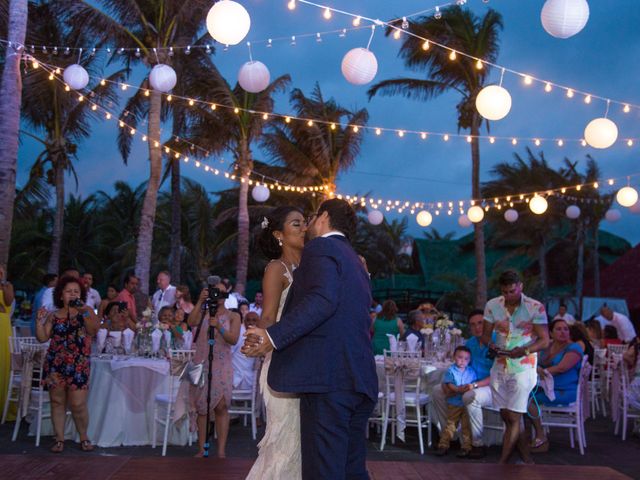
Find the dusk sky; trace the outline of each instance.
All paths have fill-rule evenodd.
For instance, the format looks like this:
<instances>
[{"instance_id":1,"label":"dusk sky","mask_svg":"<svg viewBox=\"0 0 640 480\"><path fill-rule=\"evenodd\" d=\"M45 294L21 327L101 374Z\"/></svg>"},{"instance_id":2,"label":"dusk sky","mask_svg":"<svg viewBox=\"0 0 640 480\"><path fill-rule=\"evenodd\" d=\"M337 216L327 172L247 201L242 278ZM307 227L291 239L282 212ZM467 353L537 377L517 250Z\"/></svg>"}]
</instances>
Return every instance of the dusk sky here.
<instances>
[{"instance_id":1,"label":"dusk sky","mask_svg":"<svg viewBox=\"0 0 640 480\"><path fill-rule=\"evenodd\" d=\"M638 105L640 33L640 11L637 0L589 0L590 18L585 28L574 37L564 40L554 38L545 32L539 19L543 0L469 0L466 6L481 16L491 7L502 15L504 23L498 64L543 79L608 98ZM337 33L323 35L321 43L316 42L315 33L351 27L351 18L336 13L328 22L322 15L322 10L300 3L294 11L287 10L287 0L240 0L250 13L253 23L246 40L254 42L253 56L267 65L273 78L289 72L293 85L309 93L317 81L325 95L352 109L366 107L370 114L369 126L456 134L456 93L447 94L428 102L411 101L400 97L375 97L369 102L366 93L368 86L355 87L346 81L339 70L342 58L349 49L366 46L370 33L368 29L350 32L342 39ZM369 192L380 198L425 202L468 199L470 195L471 160L469 146L463 138L452 138L448 143L434 137L425 141L411 134L401 138L389 132L377 138L373 133L366 133L361 153L354 168L338 179L338 191L346 195ZM510 114L503 120L492 123L492 136L580 139L588 121L604 115L606 103L595 99L588 105L579 94L570 100L558 88L546 94L542 84L524 85L521 78L506 74L503 86L511 92L513 104ZM585 165L585 155L590 154L597 160L605 179L639 173L638 157L640 142L637 126L640 110L636 108L625 114L619 105L612 105L608 115L619 127L619 141L610 149L598 150L567 141L561 149L549 140L539 147L521 141L515 148L509 141L481 142L482 181L491 179L490 170L496 163L511 160L515 151L525 156L525 146L544 153L552 166L560 166L564 157L580 161L581 170ZM112 191L115 180L126 180L136 186L148 176L147 145L137 139L129 164L125 166L116 148L116 122L95 122L91 139L81 145L77 167L81 184L76 192L72 178L67 179L68 192L86 196L98 190ZM433 7L438 2L363 0L331 0L327 5L368 17L388 20ZM395 77L417 75L406 69L397 57L400 42L384 36L382 29L377 29L371 48L378 60L379 68L374 82ZM214 60L230 83L235 84L238 68L249 59L245 42L226 51L217 50ZM634 245L640 241L639 217L618 206L623 218L617 223L604 223L603 228L626 238ZM201 180L210 192L230 188L230 181L207 174L186 164L182 171L185 176ZM19 187L26 181L28 170L38 152L36 145L24 137L19 156ZM442 232L455 231L459 234L471 232L458 227L456 213L450 217L437 216L431 226ZM257 41L293 35L298 36L295 47L288 41L274 41L271 49ZM289 114L288 93L277 98L275 112ZM421 236L419 226L410 218L410 233ZM493 70L490 80L498 82L499 71ZM620 139L635 138L632 148ZM254 147L254 158L263 159L262 153ZM637 187L640 177L636 176L631 183ZM222 156L230 165L231 155ZM299 38L309 33L315 36Z\"/></svg>"}]
</instances>

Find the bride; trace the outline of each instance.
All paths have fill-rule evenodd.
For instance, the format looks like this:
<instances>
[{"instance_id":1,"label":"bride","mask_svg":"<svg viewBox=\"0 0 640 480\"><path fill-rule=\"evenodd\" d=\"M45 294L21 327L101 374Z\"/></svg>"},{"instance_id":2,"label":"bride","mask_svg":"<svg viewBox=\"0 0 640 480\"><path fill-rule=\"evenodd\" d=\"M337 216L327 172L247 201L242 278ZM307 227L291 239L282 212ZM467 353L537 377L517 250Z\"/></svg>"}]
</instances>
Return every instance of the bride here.
<instances>
[{"instance_id":1,"label":"bride","mask_svg":"<svg viewBox=\"0 0 640 480\"><path fill-rule=\"evenodd\" d=\"M279 320L293 279L292 272L299 264L304 244L306 222L302 213L297 207L283 206L273 210L262 222L262 233L259 240L262 250L271 261L266 268L262 284L263 296L263 310L260 324L260 328L267 328ZM267 374L271 358L271 352L265 358L260 377L260 389L263 394L267 415L266 433L258 445L259 455L246 479L276 480L301 478L300 423L299 400L296 396L273 391L267 384Z\"/></svg>"}]
</instances>

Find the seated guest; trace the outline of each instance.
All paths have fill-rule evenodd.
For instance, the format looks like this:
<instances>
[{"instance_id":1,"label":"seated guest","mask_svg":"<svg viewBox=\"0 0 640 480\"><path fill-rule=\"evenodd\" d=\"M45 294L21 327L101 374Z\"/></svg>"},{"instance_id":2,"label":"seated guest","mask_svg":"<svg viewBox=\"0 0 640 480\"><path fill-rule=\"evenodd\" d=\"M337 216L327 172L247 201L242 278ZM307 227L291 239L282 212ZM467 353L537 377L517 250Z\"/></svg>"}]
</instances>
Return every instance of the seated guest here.
<instances>
[{"instance_id":1,"label":"seated guest","mask_svg":"<svg viewBox=\"0 0 640 480\"><path fill-rule=\"evenodd\" d=\"M421 351L423 348L424 340L423 336L420 331L424 326L424 314L419 310L414 310L408 313L408 323L409 327L401 338L405 342L410 335L414 335L418 340L418 344Z\"/></svg>"},{"instance_id":2,"label":"seated guest","mask_svg":"<svg viewBox=\"0 0 640 480\"><path fill-rule=\"evenodd\" d=\"M165 328L171 331L171 348L178 348L181 346L184 332L186 332L187 328L186 324L178 320L174 314L174 308L171 306L163 306L158 313L158 320L160 324L165 326Z\"/></svg>"},{"instance_id":3,"label":"seated guest","mask_svg":"<svg viewBox=\"0 0 640 480\"><path fill-rule=\"evenodd\" d=\"M262 307L263 295L262 291L259 291L255 293L254 302L250 304L250 311L256 312L260 318L261 314L262 316Z\"/></svg>"},{"instance_id":4,"label":"seated guest","mask_svg":"<svg viewBox=\"0 0 640 480\"><path fill-rule=\"evenodd\" d=\"M550 325L550 332L551 342L549 347L540 353L538 367L538 375L542 377L546 373L553 375L555 400L550 400L540 386L535 390L535 398L538 404L551 406L568 405L576 401L579 376L584 353L579 345L571 341L569 326L564 320L554 320ZM541 452L548 451L548 441L541 423L539 411L535 402L529 402L529 415L524 417L528 428L530 428L529 420L533 423L535 430L535 439L531 452Z\"/></svg>"},{"instance_id":5,"label":"seated guest","mask_svg":"<svg viewBox=\"0 0 640 480\"><path fill-rule=\"evenodd\" d=\"M628 350L624 353L624 357L625 364L629 367L631 374L629 378L628 394L629 406L635 409L640 409L640 337L636 337L630 344Z\"/></svg>"},{"instance_id":6,"label":"seated guest","mask_svg":"<svg viewBox=\"0 0 640 480\"><path fill-rule=\"evenodd\" d=\"M240 351L242 346L241 342L236 343L238 344L231 346L233 375L233 389L241 389L250 390L252 386L254 367L256 359L245 355ZM259 315L255 312L247 312L240 327L240 338L242 338L248 327L257 326Z\"/></svg>"},{"instance_id":7,"label":"seated guest","mask_svg":"<svg viewBox=\"0 0 640 480\"><path fill-rule=\"evenodd\" d=\"M384 350L389 348L389 341L387 334L404 336L404 325L401 319L397 316L398 310L396 303L392 300L386 300L383 305L382 311L377 316L373 326L373 337L372 342L374 355L382 355Z\"/></svg>"},{"instance_id":8,"label":"seated guest","mask_svg":"<svg viewBox=\"0 0 640 480\"><path fill-rule=\"evenodd\" d=\"M602 328L599 321L591 319L584 323L588 333L588 337L590 341L594 348L604 348L601 346L602 340Z\"/></svg>"},{"instance_id":9,"label":"seated guest","mask_svg":"<svg viewBox=\"0 0 640 480\"><path fill-rule=\"evenodd\" d=\"M590 365L593 365L594 359L594 348L589 339L589 335L586 326L581 322L577 322L570 326L570 332L571 340L580 346L584 353L588 356Z\"/></svg>"},{"instance_id":10,"label":"seated guest","mask_svg":"<svg viewBox=\"0 0 640 480\"><path fill-rule=\"evenodd\" d=\"M605 348L609 345L620 345L624 342L618 337L618 332L613 325L607 325L604 327L603 338L601 344L601 348Z\"/></svg>"},{"instance_id":11,"label":"seated guest","mask_svg":"<svg viewBox=\"0 0 640 480\"><path fill-rule=\"evenodd\" d=\"M125 303L119 302L110 302L105 309L106 327L108 331L122 331L128 328L134 331L136 330L136 325L130 318L127 311Z\"/></svg>"},{"instance_id":12,"label":"seated guest","mask_svg":"<svg viewBox=\"0 0 640 480\"><path fill-rule=\"evenodd\" d=\"M567 324L571 326L572 325L576 322L576 320L567 310L566 304L562 303L561 303L559 307L559 311L558 312L554 318L554 320L561 319L559 320L564 320Z\"/></svg>"},{"instance_id":13,"label":"seated guest","mask_svg":"<svg viewBox=\"0 0 640 480\"><path fill-rule=\"evenodd\" d=\"M190 314L194 307L192 302L190 293L189 288L185 285L181 285L176 288L176 310L182 310L185 318Z\"/></svg>"},{"instance_id":14,"label":"seated guest","mask_svg":"<svg viewBox=\"0 0 640 480\"><path fill-rule=\"evenodd\" d=\"M102 299L98 307L98 316L102 321L106 317L105 312L106 307L112 302L114 302L118 294L117 288L112 283L107 288L106 294L106 298Z\"/></svg>"},{"instance_id":15,"label":"seated guest","mask_svg":"<svg viewBox=\"0 0 640 480\"><path fill-rule=\"evenodd\" d=\"M240 301L238 304L238 314L239 312L242 320L250 310L250 306L248 302L246 301Z\"/></svg>"}]
</instances>

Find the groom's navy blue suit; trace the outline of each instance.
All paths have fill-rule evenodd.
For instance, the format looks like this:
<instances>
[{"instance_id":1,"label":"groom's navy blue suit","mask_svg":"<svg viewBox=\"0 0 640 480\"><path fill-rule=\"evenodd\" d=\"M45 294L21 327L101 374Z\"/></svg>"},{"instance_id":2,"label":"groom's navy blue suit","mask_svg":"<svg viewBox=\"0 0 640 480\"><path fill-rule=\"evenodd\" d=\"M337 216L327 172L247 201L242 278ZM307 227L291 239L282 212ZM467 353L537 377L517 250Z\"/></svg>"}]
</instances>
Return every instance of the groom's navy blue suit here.
<instances>
[{"instance_id":1,"label":"groom's navy blue suit","mask_svg":"<svg viewBox=\"0 0 640 480\"><path fill-rule=\"evenodd\" d=\"M294 273L294 279L280 321L267 330L275 347L268 374L268 383L275 391L300 393L302 466L304 479L329 479L334 480L368 478L365 465L366 449L365 429L378 396L378 384L369 331L370 327L369 307L372 302L368 275L362 263L345 237L338 235L314 238L305 245L299 267Z\"/></svg>"}]
</instances>

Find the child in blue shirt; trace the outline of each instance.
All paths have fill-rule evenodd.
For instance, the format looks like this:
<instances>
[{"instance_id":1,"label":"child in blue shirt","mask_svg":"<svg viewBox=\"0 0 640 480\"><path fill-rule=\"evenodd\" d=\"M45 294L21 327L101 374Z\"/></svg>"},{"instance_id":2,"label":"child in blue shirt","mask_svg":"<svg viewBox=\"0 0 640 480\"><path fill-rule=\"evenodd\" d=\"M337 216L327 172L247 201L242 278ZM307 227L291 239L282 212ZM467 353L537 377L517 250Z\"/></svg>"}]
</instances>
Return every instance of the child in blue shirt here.
<instances>
[{"instance_id":1,"label":"child in blue shirt","mask_svg":"<svg viewBox=\"0 0 640 480\"><path fill-rule=\"evenodd\" d=\"M458 346L454 352L454 364L448 369L443 378L442 387L446 395L447 409L447 422L442 431L436 455L441 456L446 455L450 446L450 442L457 429L459 422L461 426L461 450L456 457L463 458L468 457L472 447L470 419L462 398L462 394L474 388L474 383L477 379L476 373L469 365L471 358L471 352L469 348L464 346Z\"/></svg>"}]
</instances>

